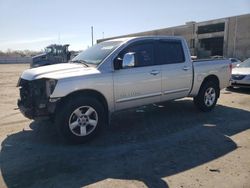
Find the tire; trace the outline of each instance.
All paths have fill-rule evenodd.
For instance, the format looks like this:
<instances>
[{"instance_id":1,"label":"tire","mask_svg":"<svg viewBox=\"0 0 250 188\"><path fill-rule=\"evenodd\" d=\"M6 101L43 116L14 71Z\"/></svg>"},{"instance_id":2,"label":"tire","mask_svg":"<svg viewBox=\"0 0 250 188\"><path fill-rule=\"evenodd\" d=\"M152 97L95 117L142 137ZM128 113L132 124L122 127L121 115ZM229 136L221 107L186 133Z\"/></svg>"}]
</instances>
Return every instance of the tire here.
<instances>
[{"instance_id":1,"label":"tire","mask_svg":"<svg viewBox=\"0 0 250 188\"><path fill-rule=\"evenodd\" d=\"M212 81L208 81L203 84L202 85L200 90L197 96L195 97L194 98L194 103L198 109L199 109L204 112L207 112L212 110L215 106L216 105L219 94L219 86L215 83Z\"/></svg>"},{"instance_id":2,"label":"tire","mask_svg":"<svg viewBox=\"0 0 250 188\"><path fill-rule=\"evenodd\" d=\"M62 104L56 114L55 121L57 128L59 132L63 137L68 142L76 144L80 144L85 142L91 139L96 136L104 125L106 121L105 120L106 114L102 105L99 101L93 98L89 97L71 97Z\"/></svg>"}]
</instances>

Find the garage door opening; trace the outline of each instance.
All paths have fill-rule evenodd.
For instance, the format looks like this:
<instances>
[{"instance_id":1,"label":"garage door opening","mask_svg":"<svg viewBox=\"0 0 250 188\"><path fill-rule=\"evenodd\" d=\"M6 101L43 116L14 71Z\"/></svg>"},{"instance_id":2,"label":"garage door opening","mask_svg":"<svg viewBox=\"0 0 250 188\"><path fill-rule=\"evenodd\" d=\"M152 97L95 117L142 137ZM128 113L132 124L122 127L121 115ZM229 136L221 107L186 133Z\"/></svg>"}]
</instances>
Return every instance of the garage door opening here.
<instances>
[{"instance_id":1,"label":"garage door opening","mask_svg":"<svg viewBox=\"0 0 250 188\"><path fill-rule=\"evenodd\" d=\"M223 52L224 38L222 37L216 37L212 38L200 39L199 42L200 46L199 55L200 58L205 58L213 56L223 56Z\"/></svg>"},{"instance_id":2,"label":"garage door opening","mask_svg":"<svg viewBox=\"0 0 250 188\"><path fill-rule=\"evenodd\" d=\"M218 23L216 24L212 24L203 26L199 26L198 28L198 32L197 32L198 34L211 33L216 32L220 32L225 30L225 23Z\"/></svg>"}]
</instances>

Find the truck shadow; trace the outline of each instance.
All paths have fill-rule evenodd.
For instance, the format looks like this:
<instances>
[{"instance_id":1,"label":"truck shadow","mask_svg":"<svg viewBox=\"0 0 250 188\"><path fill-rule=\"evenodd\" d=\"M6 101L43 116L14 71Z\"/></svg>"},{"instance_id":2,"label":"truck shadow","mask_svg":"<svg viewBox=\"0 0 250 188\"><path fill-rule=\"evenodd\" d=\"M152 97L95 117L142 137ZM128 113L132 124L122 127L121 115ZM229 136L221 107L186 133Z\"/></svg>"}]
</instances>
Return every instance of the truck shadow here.
<instances>
[{"instance_id":1,"label":"truck shadow","mask_svg":"<svg viewBox=\"0 0 250 188\"><path fill-rule=\"evenodd\" d=\"M134 180L140 181L149 187L168 187L166 180L168 176L173 175L209 162L237 149L237 145L229 137L250 128L250 124L245 120L250 118L250 112L239 109L218 105L215 110L209 113L202 113L197 111L189 99L172 102L168 102L161 105L153 105L130 110L116 114L112 121L112 125L102 134L94 140L84 145L72 146L65 143L58 137L51 123L46 121L34 122L30 124L31 130L25 130L9 136L2 142L2 146L0 158L1 164L1 172L5 182L8 187L80 187L106 180L105 183L108 184L107 179Z\"/></svg>"}]
</instances>

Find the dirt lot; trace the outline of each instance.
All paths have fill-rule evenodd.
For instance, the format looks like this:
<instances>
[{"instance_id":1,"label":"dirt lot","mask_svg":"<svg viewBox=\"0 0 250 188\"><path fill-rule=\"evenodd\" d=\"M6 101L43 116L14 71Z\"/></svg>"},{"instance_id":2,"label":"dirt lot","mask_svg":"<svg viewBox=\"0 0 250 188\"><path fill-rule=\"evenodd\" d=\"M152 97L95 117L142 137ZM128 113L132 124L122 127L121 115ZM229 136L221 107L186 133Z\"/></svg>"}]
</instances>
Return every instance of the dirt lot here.
<instances>
[{"instance_id":1,"label":"dirt lot","mask_svg":"<svg viewBox=\"0 0 250 188\"><path fill-rule=\"evenodd\" d=\"M0 187L82 187L86 186L93 187L182 187L206 187L245 188L250 187L250 90L241 90L227 91L223 90L215 110L209 113L200 113L193 105L192 100L187 98L173 102L168 102L161 105L152 105L117 114L113 119L111 126L97 138L88 144L78 146L68 145L57 135L52 123L45 121L34 122L23 117L17 109L16 102L18 95L18 90L15 85L21 72L29 65L0 65L0 84L1 88L0 95L0 137L1 143L0 166L1 170L0 181Z\"/></svg>"}]
</instances>

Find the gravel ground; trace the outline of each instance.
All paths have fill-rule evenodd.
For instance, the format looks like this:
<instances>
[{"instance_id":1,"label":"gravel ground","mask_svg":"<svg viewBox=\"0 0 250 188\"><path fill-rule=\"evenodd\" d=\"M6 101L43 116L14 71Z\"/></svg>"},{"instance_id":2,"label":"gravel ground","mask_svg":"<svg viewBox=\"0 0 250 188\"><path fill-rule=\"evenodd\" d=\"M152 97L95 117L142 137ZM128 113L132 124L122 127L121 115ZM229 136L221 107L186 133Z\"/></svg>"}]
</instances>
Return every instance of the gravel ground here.
<instances>
[{"instance_id":1,"label":"gravel ground","mask_svg":"<svg viewBox=\"0 0 250 188\"><path fill-rule=\"evenodd\" d=\"M110 127L94 140L84 145L75 146L66 144L57 134L53 124L48 121L32 121L24 118L17 109L16 102L18 95L18 90L15 86L20 74L29 65L0 65L0 139L1 143L0 164L0 187L109 187L178 187L182 188L187 187L193 188L198 187L250 188L250 90L239 89L230 91L222 90L221 96L214 111L207 113L200 113L194 106L191 99L187 98L158 105L150 105L119 113L114 116Z\"/></svg>"}]
</instances>

